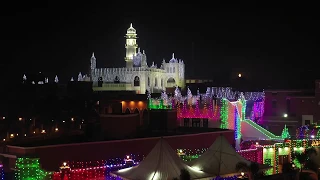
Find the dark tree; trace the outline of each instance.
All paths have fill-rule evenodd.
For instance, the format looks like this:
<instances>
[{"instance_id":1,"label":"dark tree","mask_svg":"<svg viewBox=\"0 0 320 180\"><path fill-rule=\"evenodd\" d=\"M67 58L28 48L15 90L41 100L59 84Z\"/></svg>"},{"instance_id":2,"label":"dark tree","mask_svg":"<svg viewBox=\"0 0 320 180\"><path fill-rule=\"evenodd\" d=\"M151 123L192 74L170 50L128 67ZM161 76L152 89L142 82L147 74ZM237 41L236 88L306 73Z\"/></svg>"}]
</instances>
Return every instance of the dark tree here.
<instances>
[{"instance_id":1,"label":"dark tree","mask_svg":"<svg viewBox=\"0 0 320 180\"><path fill-rule=\"evenodd\" d=\"M189 172L185 169L181 169L180 174L180 180L191 180L191 178Z\"/></svg>"}]
</instances>

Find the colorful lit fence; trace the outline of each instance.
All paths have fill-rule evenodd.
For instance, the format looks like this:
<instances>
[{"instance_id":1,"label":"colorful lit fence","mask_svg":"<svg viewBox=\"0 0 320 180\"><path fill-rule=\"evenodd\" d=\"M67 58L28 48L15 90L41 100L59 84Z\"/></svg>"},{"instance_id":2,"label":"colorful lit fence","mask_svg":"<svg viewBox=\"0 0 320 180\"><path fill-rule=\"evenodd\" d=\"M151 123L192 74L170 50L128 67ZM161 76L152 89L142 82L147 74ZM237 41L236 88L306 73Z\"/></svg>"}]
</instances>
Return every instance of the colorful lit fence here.
<instances>
[{"instance_id":1,"label":"colorful lit fence","mask_svg":"<svg viewBox=\"0 0 320 180\"><path fill-rule=\"evenodd\" d=\"M39 160L36 158L18 158L16 164L16 180L35 180L46 179L61 180L61 177L67 177L68 180L81 180L96 179L94 180L103 179L117 179L117 178L109 176L109 172L117 170L136 165L143 160L144 156L139 155L129 154L132 163L126 163L126 158L116 158L107 160L93 161L85 161L81 162L77 161L70 161L65 163L70 167L70 171L61 172L46 172L40 168ZM200 149L177 149L177 153L181 156L180 157L186 161L189 161L197 158L207 150L207 148ZM239 154L249 160L261 163L262 150L257 148L257 149L246 150L242 150L238 151Z\"/></svg>"}]
</instances>

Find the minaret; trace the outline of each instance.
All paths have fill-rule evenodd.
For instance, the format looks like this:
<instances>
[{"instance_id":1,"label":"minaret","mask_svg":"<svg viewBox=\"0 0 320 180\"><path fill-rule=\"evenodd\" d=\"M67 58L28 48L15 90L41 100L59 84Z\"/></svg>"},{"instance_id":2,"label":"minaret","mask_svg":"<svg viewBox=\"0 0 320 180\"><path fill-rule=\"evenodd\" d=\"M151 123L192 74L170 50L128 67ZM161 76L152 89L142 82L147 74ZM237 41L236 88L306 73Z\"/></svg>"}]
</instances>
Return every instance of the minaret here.
<instances>
[{"instance_id":1,"label":"minaret","mask_svg":"<svg viewBox=\"0 0 320 180\"><path fill-rule=\"evenodd\" d=\"M94 51L92 54L91 60L90 58L90 63L89 72L88 72L91 82L93 79L94 73L93 75L95 68L96 70L96 59L94 55Z\"/></svg>"},{"instance_id":2,"label":"minaret","mask_svg":"<svg viewBox=\"0 0 320 180\"><path fill-rule=\"evenodd\" d=\"M90 58L91 65L90 63L90 68L91 70L96 69L96 59L94 55L94 51L92 54L91 60Z\"/></svg>"},{"instance_id":3,"label":"minaret","mask_svg":"<svg viewBox=\"0 0 320 180\"><path fill-rule=\"evenodd\" d=\"M138 47L138 45L136 41L137 37L136 31L133 27L131 22L129 29L128 27L126 35L125 37L126 39L126 46L125 44L126 51L126 55L125 59L126 63L126 67L129 68L133 67L133 56L136 55L136 50Z\"/></svg>"}]
</instances>

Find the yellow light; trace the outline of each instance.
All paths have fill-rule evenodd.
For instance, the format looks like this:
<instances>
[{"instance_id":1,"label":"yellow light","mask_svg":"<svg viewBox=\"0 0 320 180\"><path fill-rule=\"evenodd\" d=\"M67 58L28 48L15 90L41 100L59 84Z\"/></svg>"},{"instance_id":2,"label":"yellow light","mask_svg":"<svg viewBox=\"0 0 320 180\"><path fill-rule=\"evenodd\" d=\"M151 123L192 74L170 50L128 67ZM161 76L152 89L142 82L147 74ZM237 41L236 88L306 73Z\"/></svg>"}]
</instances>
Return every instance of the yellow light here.
<instances>
[{"instance_id":1,"label":"yellow light","mask_svg":"<svg viewBox=\"0 0 320 180\"><path fill-rule=\"evenodd\" d=\"M71 118L71 121L74 121L74 118Z\"/></svg>"},{"instance_id":2,"label":"yellow light","mask_svg":"<svg viewBox=\"0 0 320 180\"><path fill-rule=\"evenodd\" d=\"M42 130L41 133L46 133L46 131L44 130Z\"/></svg>"},{"instance_id":3,"label":"yellow light","mask_svg":"<svg viewBox=\"0 0 320 180\"><path fill-rule=\"evenodd\" d=\"M13 138L14 136L14 134L10 134L10 137Z\"/></svg>"},{"instance_id":4,"label":"yellow light","mask_svg":"<svg viewBox=\"0 0 320 180\"><path fill-rule=\"evenodd\" d=\"M244 176L244 172L241 172L241 176Z\"/></svg>"},{"instance_id":5,"label":"yellow light","mask_svg":"<svg viewBox=\"0 0 320 180\"><path fill-rule=\"evenodd\" d=\"M63 166L66 166L68 164L65 162L63 162Z\"/></svg>"},{"instance_id":6,"label":"yellow light","mask_svg":"<svg viewBox=\"0 0 320 180\"><path fill-rule=\"evenodd\" d=\"M288 113L287 115L286 113L282 116L286 118L287 116L288 118Z\"/></svg>"},{"instance_id":7,"label":"yellow light","mask_svg":"<svg viewBox=\"0 0 320 180\"><path fill-rule=\"evenodd\" d=\"M6 141L5 137L3 140L4 141Z\"/></svg>"},{"instance_id":8,"label":"yellow light","mask_svg":"<svg viewBox=\"0 0 320 180\"><path fill-rule=\"evenodd\" d=\"M33 133L35 134L37 132L34 131Z\"/></svg>"},{"instance_id":9,"label":"yellow light","mask_svg":"<svg viewBox=\"0 0 320 180\"><path fill-rule=\"evenodd\" d=\"M20 121L23 119L20 117L19 120Z\"/></svg>"},{"instance_id":10,"label":"yellow light","mask_svg":"<svg viewBox=\"0 0 320 180\"><path fill-rule=\"evenodd\" d=\"M238 77L241 78L242 76L241 72L240 74L239 72Z\"/></svg>"},{"instance_id":11,"label":"yellow light","mask_svg":"<svg viewBox=\"0 0 320 180\"><path fill-rule=\"evenodd\" d=\"M55 128L56 133L58 130L58 128Z\"/></svg>"}]
</instances>

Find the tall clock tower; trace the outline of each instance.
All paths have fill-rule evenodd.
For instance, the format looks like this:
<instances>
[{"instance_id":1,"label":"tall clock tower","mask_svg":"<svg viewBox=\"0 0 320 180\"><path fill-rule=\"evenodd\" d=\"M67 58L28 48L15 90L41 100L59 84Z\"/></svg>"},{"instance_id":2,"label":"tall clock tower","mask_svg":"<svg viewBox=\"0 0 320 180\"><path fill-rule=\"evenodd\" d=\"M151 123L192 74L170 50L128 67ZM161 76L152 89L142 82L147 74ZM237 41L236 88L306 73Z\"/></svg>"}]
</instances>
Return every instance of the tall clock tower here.
<instances>
[{"instance_id":1,"label":"tall clock tower","mask_svg":"<svg viewBox=\"0 0 320 180\"><path fill-rule=\"evenodd\" d=\"M133 67L133 56L135 56L137 51L136 51L138 47L137 40L136 42L137 38L136 30L133 27L131 22L129 29L128 27L126 35L125 37L126 39L126 46L125 44L126 51L126 55L125 59L126 63L126 67L129 68Z\"/></svg>"}]
</instances>

